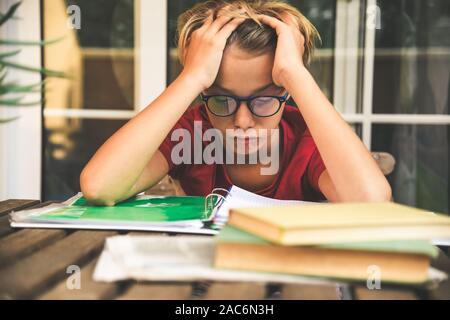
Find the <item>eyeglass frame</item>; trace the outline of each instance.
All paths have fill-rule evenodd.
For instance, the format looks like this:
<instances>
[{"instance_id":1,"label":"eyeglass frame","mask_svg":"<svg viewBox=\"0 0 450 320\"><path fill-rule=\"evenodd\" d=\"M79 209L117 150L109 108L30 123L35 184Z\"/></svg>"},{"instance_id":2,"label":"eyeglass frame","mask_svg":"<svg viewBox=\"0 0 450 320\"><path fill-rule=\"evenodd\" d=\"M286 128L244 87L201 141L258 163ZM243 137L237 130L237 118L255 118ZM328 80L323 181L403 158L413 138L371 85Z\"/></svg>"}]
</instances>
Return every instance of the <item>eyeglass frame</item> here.
<instances>
[{"instance_id":1,"label":"eyeglass frame","mask_svg":"<svg viewBox=\"0 0 450 320\"><path fill-rule=\"evenodd\" d=\"M248 108L252 114L258 117L263 118L271 117L278 113L281 108L283 103L287 101L289 96L289 92L287 92L282 96L265 95L259 96L241 97L230 95L223 94L205 95L202 92L200 95L201 100L204 102L207 108L210 112L216 116L221 117L228 117L234 115L238 110L241 102L245 102ZM208 100L214 97L224 97L231 98L237 102L237 107L231 114L227 115L219 115L213 112L208 105ZM279 101L279 105L277 109L274 113L270 115L262 116L255 114L251 107L251 101L261 97L266 98L274 98Z\"/></svg>"}]
</instances>

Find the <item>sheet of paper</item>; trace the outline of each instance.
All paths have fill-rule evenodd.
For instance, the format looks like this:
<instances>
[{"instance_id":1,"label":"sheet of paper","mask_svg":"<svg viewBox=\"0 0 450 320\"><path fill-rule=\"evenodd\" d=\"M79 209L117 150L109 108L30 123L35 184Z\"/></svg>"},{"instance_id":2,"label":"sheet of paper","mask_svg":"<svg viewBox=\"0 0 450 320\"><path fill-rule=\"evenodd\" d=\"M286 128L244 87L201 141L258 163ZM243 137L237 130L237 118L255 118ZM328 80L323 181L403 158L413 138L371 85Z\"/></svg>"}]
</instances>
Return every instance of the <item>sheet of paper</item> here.
<instances>
[{"instance_id":1,"label":"sheet of paper","mask_svg":"<svg viewBox=\"0 0 450 320\"><path fill-rule=\"evenodd\" d=\"M244 207L254 207L277 206L297 205L302 204L319 204L315 202L302 201L296 200L282 200L274 199L262 196L256 194L243 189L236 186L234 186L229 190L229 194L226 196L226 200L222 204L218 210L215 216L214 221L217 225L224 225L228 219L228 215L229 209L233 208Z\"/></svg>"},{"instance_id":2,"label":"sheet of paper","mask_svg":"<svg viewBox=\"0 0 450 320\"><path fill-rule=\"evenodd\" d=\"M207 280L226 281L246 281L288 283L333 284L338 285L338 282L321 279L290 275L257 272L237 271L213 268L214 250L214 239L210 237L194 236L179 236L175 237L165 236L116 236L106 239L105 247L96 266L93 277L95 281L109 282L130 279L145 281L203 281Z\"/></svg>"}]
</instances>

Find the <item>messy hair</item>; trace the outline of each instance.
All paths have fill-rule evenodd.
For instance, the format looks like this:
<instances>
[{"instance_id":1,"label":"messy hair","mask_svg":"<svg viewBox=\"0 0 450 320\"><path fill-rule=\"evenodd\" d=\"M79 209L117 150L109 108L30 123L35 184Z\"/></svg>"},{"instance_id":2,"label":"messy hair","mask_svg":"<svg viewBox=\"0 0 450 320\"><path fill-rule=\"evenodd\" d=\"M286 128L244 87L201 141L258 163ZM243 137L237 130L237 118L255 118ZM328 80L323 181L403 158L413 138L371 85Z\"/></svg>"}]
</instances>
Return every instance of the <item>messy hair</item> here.
<instances>
[{"instance_id":1,"label":"messy hair","mask_svg":"<svg viewBox=\"0 0 450 320\"><path fill-rule=\"evenodd\" d=\"M298 9L287 3L281 0L210 0L196 4L190 9L181 14L178 18L177 28L178 48L178 57L183 66L185 51L189 43L190 38L193 32L202 26L207 17L213 12L214 19L220 10L226 6L225 13L234 18L245 18L246 20L237 27L230 36L227 41L227 45L236 44L242 49L250 53L261 54L276 48L277 36L274 29L260 22L257 15L262 14L275 17L281 20L281 14L286 13L290 14L296 21L305 39L305 48L303 58L305 64L309 63L312 57L315 47L315 41L320 40L320 36L317 30L314 26Z\"/></svg>"}]
</instances>

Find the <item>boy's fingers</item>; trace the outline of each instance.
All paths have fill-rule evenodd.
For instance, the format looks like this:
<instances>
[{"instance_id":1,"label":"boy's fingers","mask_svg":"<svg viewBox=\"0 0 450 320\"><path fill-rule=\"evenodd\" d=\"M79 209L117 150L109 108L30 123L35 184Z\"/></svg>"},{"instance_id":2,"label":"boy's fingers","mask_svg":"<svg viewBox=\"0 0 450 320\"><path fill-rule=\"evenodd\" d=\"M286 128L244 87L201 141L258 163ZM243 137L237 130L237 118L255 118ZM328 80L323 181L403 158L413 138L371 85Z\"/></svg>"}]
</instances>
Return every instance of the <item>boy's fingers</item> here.
<instances>
[{"instance_id":1,"label":"boy's fingers","mask_svg":"<svg viewBox=\"0 0 450 320\"><path fill-rule=\"evenodd\" d=\"M296 29L299 29L299 26L297 20L290 14L286 12L282 12L281 14L280 12L280 17L283 22L292 27Z\"/></svg>"},{"instance_id":2,"label":"boy's fingers","mask_svg":"<svg viewBox=\"0 0 450 320\"><path fill-rule=\"evenodd\" d=\"M231 20L233 19L232 17L223 15L216 18L209 27L207 32L213 35L214 35L219 32L219 30Z\"/></svg>"},{"instance_id":3,"label":"boy's fingers","mask_svg":"<svg viewBox=\"0 0 450 320\"><path fill-rule=\"evenodd\" d=\"M233 20L228 23L220 30L218 34L220 37L224 37L225 39L229 39L228 38L231 34L242 22L246 20L245 18L234 18Z\"/></svg>"},{"instance_id":4,"label":"boy's fingers","mask_svg":"<svg viewBox=\"0 0 450 320\"><path fill-rule=\"evenodd\" d=\"M201 29L205 29L211 25L213 21L213 15L212 11L208 11L208 15L206 19L204 20L203 25L199 28Z\"/></svg>"},{"instance_id":5,"label":"boy's fingers","mask_svg":"<svg viewBox=\"0 0 450 320\"><path fill-rule=\"evenodd\" d=\"M277 34L279 34L280 33L282 29L286 24L281 21L278 19L270 16L264 15L258 15L258 17L262 23L269 25L271 27L276 30Z\"/></svg>"}]
</instances>

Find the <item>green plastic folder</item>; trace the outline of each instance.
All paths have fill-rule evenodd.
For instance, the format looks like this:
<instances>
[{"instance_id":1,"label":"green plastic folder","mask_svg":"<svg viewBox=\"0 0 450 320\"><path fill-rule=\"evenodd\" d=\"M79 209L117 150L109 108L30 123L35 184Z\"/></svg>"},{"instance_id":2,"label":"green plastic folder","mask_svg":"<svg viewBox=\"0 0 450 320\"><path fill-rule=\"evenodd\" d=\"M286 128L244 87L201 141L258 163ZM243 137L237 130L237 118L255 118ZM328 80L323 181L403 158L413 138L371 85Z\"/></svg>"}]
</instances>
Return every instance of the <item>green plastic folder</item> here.
<instances>
[{"instance_id":1,"label":"green plastic folder","mask_svg":"<svg viewBox=\"0 0 450 320\"><path fill-rule=\"evenodd\" d=\"M45 220L52 219L102 220L113 221L124 221L167 222L171 222L191 220L201 220L205 219L207 215L205 212L205 197L172 197L138 198L133 198L117 204L114 206L97 206L89 204L84 197L79 198L71 205L60 209L56 209L47 213L41 215L37 218Z\"/></svg>"},{"instance_id":2,"label":"green plastic folder","mask_svg":"<svg viewBox=\"0 0 450 320\"><path fill-rule=\"evenodd\" d=\"M211 196L208 203L205 197L195 196L155 196L139 195L112 206L99 206L89 203L80 193L61 204L53 204L43 208L20 211L11 214L11 227L30 228L88 229L125 230L172 232L204 234L216 234L219 227L211 221L214 204Z\"/></svg>"}]
</instances>

